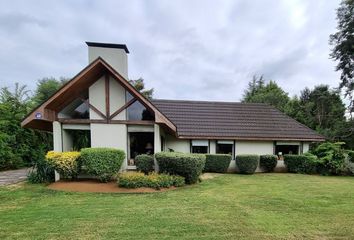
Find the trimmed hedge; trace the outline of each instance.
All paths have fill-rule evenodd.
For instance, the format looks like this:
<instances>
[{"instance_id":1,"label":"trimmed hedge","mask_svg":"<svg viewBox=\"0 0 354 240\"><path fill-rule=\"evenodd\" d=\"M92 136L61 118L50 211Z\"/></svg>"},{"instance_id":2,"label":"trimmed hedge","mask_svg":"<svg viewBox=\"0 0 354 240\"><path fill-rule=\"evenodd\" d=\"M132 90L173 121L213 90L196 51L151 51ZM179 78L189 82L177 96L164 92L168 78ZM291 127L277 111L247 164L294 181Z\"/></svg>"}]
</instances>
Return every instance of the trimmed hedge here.
<instances>
[{"instance_id":1,"label":"trimmed hedge","mask_svg":"<svg viewBox=\"0 0 354 240\"><path fill-rule=\"evenodd\" d=\"M185 180L183 177L179 176L164 174L160 174L154 173L152 172L147 175L141 172L126 172L118 175L118 177L117 182L119 187L130 188L134 188L147 187L156 189L167 188L174 186L176 187L180 187L185 185Z\"/></svg>"},{"instance_id":2,"label":"trimmed hedge","mask_svg":"<svg viewBox=\"0 0 354 240\"><path fill-rule=\"evenodd\" d=\"M64 178L76 178L79 173L81 167L80 156L80 152L60 152L50 151L46 154L45 158L49 165L55 170Z\"/></svg>"},{"instance_id":3,"label":"trimmed hedge","mask_svg":"<svg viewBox=\"0 0 354 240\"><path fill-rule=\"evenodd\" d=\"M231 155L229 154L206 154L206 160L204 170L204 172L213 172L222 173L226 172L230 164L231 159Z\"/></svg>"},{"instance_id":4,"label":"trimmed hedge","mask_svg":"<svg viewBox=\"0 0 354 240\"><path fill-rule=\"evenodd\" d=\"M247 174L253 174L255 171L259 163L259 159L260 159L259 155L245 154L241 154L243 155L237 155L236 158L236 164L240 172L240 173Z\"/></svg>"},{"instance_id":5,"label":"trimmed hedge","mask_svg":"<svg viewBox=\"0 0 354 240\"><path fill-rule=\"evenodd\" d=\"M81 150L81 155L82 163L87 173L97 177L101 182L107 182L111 180L114 175L118 173L122 165L125 155L124 151L116 149L110 148L85 148Z\"/></svg>"},{"instance_id":6,"label":"trimmed hedge","mask_svg":"<svg viewBox=\"0 0 354 240\"><path fill-rule=\"evenodd\" d=\"M141 154L143 155L140 155L136 156L135 161L135 163L137 170L142 172L146 174L147 174L150 172L154 171L154 159L153 155Z\"/></svg>"},{"instance_id":7,"label":"trimmed hedge","mask_svg":"<svg viewBox=\"0 0 354 240\"><path fill-rule=\"evenodd\" d=\"M179 175L184 177L187 184L193 184L198 182L200 176L204 168L205 164L205 155L201 154L177 153L179 152L160 152L155 154L155 157L159 166L160 171L163 173L167 173L173 175Z\"/></svg>"},{"instance_id":8,"label":"trimmed hedge","mask_svg":"<svg viewBox=\"0 0 354 240\"><path fill-rule=\"evenodd\" d=\"M276 166L278 161L278 159L276 155L260 155L260 167L261 167L267 172L272 172Z\"/></svg>"},{"instance_id":9,"label":"trimmed hedge","mask_svg":"<svg viewBox=\"0 0 354 240\"><path fill-rule=\"evenodd\" d=\"M308 173L306 174L316 173L318 170L318 163L319 165L318 159L315 155L308 153L306 153L302 155L284 155L284 164L287 166L288 172L295 173Z\"/></svg>"}]
</instances>

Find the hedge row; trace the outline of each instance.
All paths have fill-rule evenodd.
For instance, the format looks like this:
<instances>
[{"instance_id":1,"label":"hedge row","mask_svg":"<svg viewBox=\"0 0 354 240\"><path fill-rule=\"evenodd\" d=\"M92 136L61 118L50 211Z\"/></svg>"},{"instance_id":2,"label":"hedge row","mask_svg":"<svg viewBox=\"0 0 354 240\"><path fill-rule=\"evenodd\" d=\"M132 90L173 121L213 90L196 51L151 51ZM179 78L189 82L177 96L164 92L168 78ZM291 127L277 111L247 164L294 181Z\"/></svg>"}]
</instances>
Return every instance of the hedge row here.
<instances>
[{"instance_id":1,"label":"hedge row","mask_svg":"<svg viewBox=\"0 0 354 240\"><path fill-rule=\"evenodd\" d=\"M200 176L204 168L205 164L205 155L201 154L193 154L173 152L160 152L155 154L155 157L158 164L160 172L169 174L174 175L179 175L184 177L187 184L193 184L198 182Z\"/></svg>"},{"instance_id":2,"label":"hedge row","mask_svg":"<svg viewBox=\"0 0 354 240\"><path fill-rule=\"evenodd\" d=\"M206 154L206 160L204 170L204 172L211 172L222 173L226 172L230 164L231 159L231 155L229 154Z\"/></svg>"},{"instance_id":3,"label":"hedge row","mask_svg":"<svg viewBox=\"0 0 354 240\"><path fill-rule=\"evenodd\" d=\"M183 177L174 175L163 174L159 174L151 172L147 175L141 172L126 172L118 175L118 177L117 182L119 187L129 188L133 188L148 187L158 189L164 188L168 188L173 186L176 187L180 187L184 185L185 185L185 180Z\"/></svg>"},{"instance_id":4,"label":"hedge row","mask_svg":"<svg viewBox=\"0 0 354 240\"><path fill-rule=\"evenodd\" d=\"M115 174L117 174L121 167L126 154L121 150L110 148L83 148L81 152L82 163L87 173L97 177L101 182L106 182L110 181Z\"/></svg>"}]
</instances>

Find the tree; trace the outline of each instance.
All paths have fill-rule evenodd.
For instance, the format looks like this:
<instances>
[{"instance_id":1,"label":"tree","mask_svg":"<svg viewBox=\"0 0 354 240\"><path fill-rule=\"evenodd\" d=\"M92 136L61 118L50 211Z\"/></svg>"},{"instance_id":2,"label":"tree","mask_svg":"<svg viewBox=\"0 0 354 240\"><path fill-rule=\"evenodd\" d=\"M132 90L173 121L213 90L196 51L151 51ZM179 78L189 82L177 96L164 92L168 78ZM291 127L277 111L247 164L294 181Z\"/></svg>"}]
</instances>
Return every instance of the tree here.
<instances>
[{"instance_id":1,"label":"tree","mask_svg":"<svg viewBox=\"0 0 354 240\"><path fill-rule=\"evenodd\" d=\"M66 83L69 79L65 78L62 77L58 80L52 77L48 78L43 78L37 81L37 88L35 94L33 98L34 105L38 105L44 102L45 101L57 91L62 85Z\"/></svg>"},{"instance_id":2,"label":"tree","mask_svg":"<svg viewBox=\"0 0 354 240\"><path fill-rule=\"evenodd\" d=\"M152 99L154 90L153 88L149 89L145 89L145 85L144 80L143 78L140 78L136 80L129 80L129 83L138 91L144 96L148 99Z\"/></svg>"},{"instance_id":3,"label":"tree","mask_svg":"<svg viewBox=\"0 0 354 240\"><path fill-rule=\"evenodd\" d=\"M336 70L341 72L340 83L339 88L345 90L345 96L349 98L350 102L349 109L350 113L354 111L354 101L353 97L354 85L354 0L342 0L340 6L337 10L337 32L331 35L330 36L330 43L333 47L330 57L336 61L338 61L338 65L336 66Z\"/></svg>"},{"instance_id":4,"label":"tree","mask_svg":"<svg viewBox=\"0 0 354 240\"><path fill-rule=\"evenodd\" d=\"M289 100L288 94L278 86L276 82L272 81L272 80L267 83L266 84L262 76L258 77L254 75L252 81L249 82L248 87L245 91L243 97L242 102L257 103L266 103L273 106L282 111L284 111L287 104Z\"/></svg>"},{"instance_id":5,"label":"tree","mask_svg":"<svg viewBox=\"0 0 354 240\"><path fill-rule=\"evenodd\" d=\"M342 140L343 136L349 134L349 132L344 135L343 128L346 124L345 113L345 106L341 99L339 92L335 90L331 90L328 85L319 85L312 90L305 88L301 93L300 97L295 96L294 98L290 100L286 108L286 113L300 122L333 140Z\"/></svg>"},{"instance_id":6,"label":"tree","mask_svg":"<svg viewBox=\"0 0 354 240\"><path fill-rule=\"evenodd\" d=\"M40 158L44 156L44 152L50 147L51 138L48 139L48 134L41 132L22 128L20 124L25 115L30 111L30 103L29 92L25 85L21 86L17 83L15 85L14 91L10 91L9 88L1 88L0 91L0 169L7 169L16 168L27 165L31 165L32 161Z\"/></svg>"}]
</instances>

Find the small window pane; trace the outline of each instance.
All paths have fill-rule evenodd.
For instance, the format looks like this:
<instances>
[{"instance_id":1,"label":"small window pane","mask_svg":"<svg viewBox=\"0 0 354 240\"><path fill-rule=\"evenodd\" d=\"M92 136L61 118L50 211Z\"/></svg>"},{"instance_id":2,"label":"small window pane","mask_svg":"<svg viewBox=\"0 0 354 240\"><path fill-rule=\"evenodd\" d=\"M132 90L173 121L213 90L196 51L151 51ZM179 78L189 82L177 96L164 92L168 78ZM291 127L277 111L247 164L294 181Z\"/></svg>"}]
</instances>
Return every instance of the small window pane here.
<instances>
[{"instance_id":1,"label":"small window pane","mask_svg":"<svg viewBox=\"0 0 354 240\"><path fill-rule=\"evenodd\" d=\"M216 149L216 153L221 154L228 154L232 155L233 149L233 144L217 144Z\"/></svg>"},{"instance_id":2,"label":"small window pane","mask_svg":"<svg viewBox=\"0 0 354 240\"><path fill-rule=\"evenodd\" d=\"M137 101L127 108L128 118L128 120L154 120L154 116L139 102Z\"/></svg>"},{"instance_id":3,"label":"small window pane","mask_svg":"<svg viewBox=\"0 0 354 240\"><path fill-rule=\"evenodd\" d=\"M192 146L192 153L208 153L208 147L206 146Z\"/></svg>"}]
</instances>

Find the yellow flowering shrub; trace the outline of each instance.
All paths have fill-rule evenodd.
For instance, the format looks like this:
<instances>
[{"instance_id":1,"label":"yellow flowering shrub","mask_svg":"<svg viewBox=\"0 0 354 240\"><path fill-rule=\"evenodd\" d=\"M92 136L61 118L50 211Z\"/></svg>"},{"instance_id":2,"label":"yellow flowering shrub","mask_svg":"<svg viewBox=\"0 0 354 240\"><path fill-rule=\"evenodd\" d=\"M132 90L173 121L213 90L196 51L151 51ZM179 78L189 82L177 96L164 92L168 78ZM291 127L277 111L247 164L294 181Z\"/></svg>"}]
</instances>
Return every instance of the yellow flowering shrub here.
<instances>
[{"instance_id":1,"label":"yellow flowering shrub","mask_svg":"<svg viewBox=\"0 0 354 240\"><path fill-rule=\"evenodd\" d=\"M67 178L76 178L80 170L81 165L80 162L80 152L72 151L74 152L61 152L49 151L46 155L46 160L62 177Z\"/></svg>"}]
</instances>

